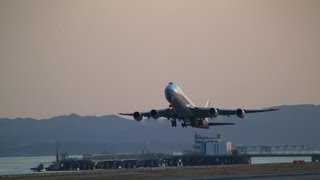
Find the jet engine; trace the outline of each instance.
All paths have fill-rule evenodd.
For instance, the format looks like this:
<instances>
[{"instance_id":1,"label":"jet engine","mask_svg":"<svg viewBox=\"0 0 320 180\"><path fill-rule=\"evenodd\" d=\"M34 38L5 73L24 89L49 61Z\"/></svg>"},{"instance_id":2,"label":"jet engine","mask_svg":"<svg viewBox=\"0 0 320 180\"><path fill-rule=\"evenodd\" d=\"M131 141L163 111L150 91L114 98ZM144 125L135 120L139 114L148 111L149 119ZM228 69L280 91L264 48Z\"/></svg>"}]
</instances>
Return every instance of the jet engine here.
<instances>
[{"instance_id":1,"label":"jet engine","mask_svg":"<svg viewBox=\"0 0 320 180\"><path fill-rule=\"evenodd\" d=\"M210 118L211 117L217 117L219 114L218 109L214 108L210 108L209 111Z\"/></svg>"},{"instance_id":2,"label":"jet engine","mask_svg":"<svg viewBox=\"0 0 320 180\"><path fill-rule=\"evenodd\" d=\"M239 108L239 109L236 110L236 115L240 118L244 118L245 116L245 111L244 110Z\"/></svg>"},{"instance_id":3,"label":"jet engine","mask_svg":"<svg viewBox=\"0 0 320 180\"><path fill-rule=\"evenodd\" d=\"M151 117L155 119L158 119L159 117L159 112L157 110L153 109L150 111L150 113Z\"/></svg>"},{"instance_id":4,"label":"jet engine","mask_svg":"<svg viewBox=\"0 0 320 180\"><path fill-rule=\"evenodd\" d=\"M143 117L141 113L136 111L137 112L134 112L133 116L135 120L140 121L141 121Z\"/></svg>"}]
</instances>

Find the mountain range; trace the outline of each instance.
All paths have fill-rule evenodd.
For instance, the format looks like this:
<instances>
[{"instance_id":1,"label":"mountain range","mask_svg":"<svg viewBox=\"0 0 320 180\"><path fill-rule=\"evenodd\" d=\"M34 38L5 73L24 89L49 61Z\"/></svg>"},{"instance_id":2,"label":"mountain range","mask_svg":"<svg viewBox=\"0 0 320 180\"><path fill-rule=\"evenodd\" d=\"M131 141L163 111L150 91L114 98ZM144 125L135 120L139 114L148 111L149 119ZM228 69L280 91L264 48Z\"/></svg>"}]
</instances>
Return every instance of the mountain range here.
<instances>
[{"instance_id":1,"label":"mountain range","mask_svg":"<svg viewBox=\"0 0 320 180\"><path fill-rule=\"evenodd\" d=\"M226 141L231 141L233 145L311 145L316 149L320 149L320 105L287 105L277 107L279 111L266 113L250 114L243 119L235 117L224 117L220 116L209 121L226 122L233 122L237 124L230 126L216 126L209 129L181 128L180 126L172 128L169 120L163 119L148 119L141 122L125 119L116 115L94 116L81 116L74 114L53 117L49 119L15 118L17 119L0 118L0 156L50 155L55 155L56 147L56 142L59 141L60 151L72 154L99 153L104 152L127 153L134 153L146 150L153 152L180 152L184 150L191 150L194 140L194 133L196 132L204 136L214 136L220 133Z\"/></svg>"}]
</instances>

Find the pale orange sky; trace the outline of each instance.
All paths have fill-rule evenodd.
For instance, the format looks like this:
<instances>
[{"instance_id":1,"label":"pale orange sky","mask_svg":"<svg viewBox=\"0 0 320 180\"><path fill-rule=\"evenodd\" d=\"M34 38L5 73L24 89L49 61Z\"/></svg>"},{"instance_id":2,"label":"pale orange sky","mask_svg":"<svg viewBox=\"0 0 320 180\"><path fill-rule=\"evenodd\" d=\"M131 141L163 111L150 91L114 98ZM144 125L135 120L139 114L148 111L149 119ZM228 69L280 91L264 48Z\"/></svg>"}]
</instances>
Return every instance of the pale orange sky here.
<instances>
[{"instance_id":1,"label":"pale orange sky","mask_svg":"<svg viewBox=\"0 0 320 180\"><path fill-rule=\"evenodd\" d=\"M27 1L1 0L0 6L0 117L22 117L45 118L58 115L74 113L82 115L97 115L114 114L119 112L148 111L154 108L168 107L164 95L164 88L169 81L177 82L193 102L198 105L204 105L207 98L212 99L212 105L228 108L258 108L289 104L320 104L320 1L302 0L247 1L181 0L139 0L87 1L31 0Z\"/></svg>"}]
</instances>

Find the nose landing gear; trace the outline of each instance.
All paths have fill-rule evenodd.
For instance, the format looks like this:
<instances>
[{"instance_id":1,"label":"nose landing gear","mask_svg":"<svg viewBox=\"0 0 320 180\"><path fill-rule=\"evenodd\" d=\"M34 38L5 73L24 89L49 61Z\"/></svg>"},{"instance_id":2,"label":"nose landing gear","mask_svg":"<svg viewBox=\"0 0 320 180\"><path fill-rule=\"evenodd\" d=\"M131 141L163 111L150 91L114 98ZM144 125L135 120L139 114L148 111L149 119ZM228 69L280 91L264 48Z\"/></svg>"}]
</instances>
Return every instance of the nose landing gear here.
<instances>
[{"instance_id":1,"label":"nose landing gear","mask_svg":"<svg viewBox=\"0 0 320 180\"><path fill-rule=\"evenodd\" d=\"M172 127L176 127L177 125L176 120L174 119L170 121L172 122L171 123Z\"/></svg>"},{"instance_id":2,"label":"nose landing gear","mask_svg":"<svg viewBox=\"0 0 320 180\"><path fill-rule=\"evenodd\" d=\"M187 127L187 125L185 121L181 123L181 124L183 128Z\"/></svg>"}]
</instances>

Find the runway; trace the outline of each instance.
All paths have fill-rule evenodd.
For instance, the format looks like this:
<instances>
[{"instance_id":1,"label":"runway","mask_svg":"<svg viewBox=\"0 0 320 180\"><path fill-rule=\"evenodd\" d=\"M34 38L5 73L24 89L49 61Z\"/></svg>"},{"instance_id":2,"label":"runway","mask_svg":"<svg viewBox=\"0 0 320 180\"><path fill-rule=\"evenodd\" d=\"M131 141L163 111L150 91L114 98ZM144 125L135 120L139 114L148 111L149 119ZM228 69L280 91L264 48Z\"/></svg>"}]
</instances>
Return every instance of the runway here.
<instances>
[{"instance_id":1,"label":"runway","mask_svg":"<svg viewBox=\"0 0 320 180\"><path fill-rule=\"evenodd\" d=\"M94 180L111 179L164 179L182 180L183 179L256 179L277 179L281 180L292 179L320 179L320 163L311 163L299 164L288 163L284 164L271 164L249 165L227 165L211 166L177 167L142 168L132 169L114 169L102 170L80 171L74 171L38 173L21 175L0 176L0 179L14 179L16 180L21 179L32 180L30 179L39 180L57 180L68 179L72 180L79 179L90 179Z\"/></svg>"},{"instance_id":2,"label":"runway","mask_svg":"<svg viewBox=\"0 0 320 180\"><path fill-rule=\"evenodd\" d=\"M286 173L266 174L261 174L251 175L231 176L213 176L209 177L193 178L188 178L186 179L195 180L213 180L220 179L218 180L242 179L261 180L266 180L270 179L275 180L283 180L300 179L307 180L320 179L320 172L316 171L315 172L311 172L293 173Z\"/></svg>"}]
</instances>

